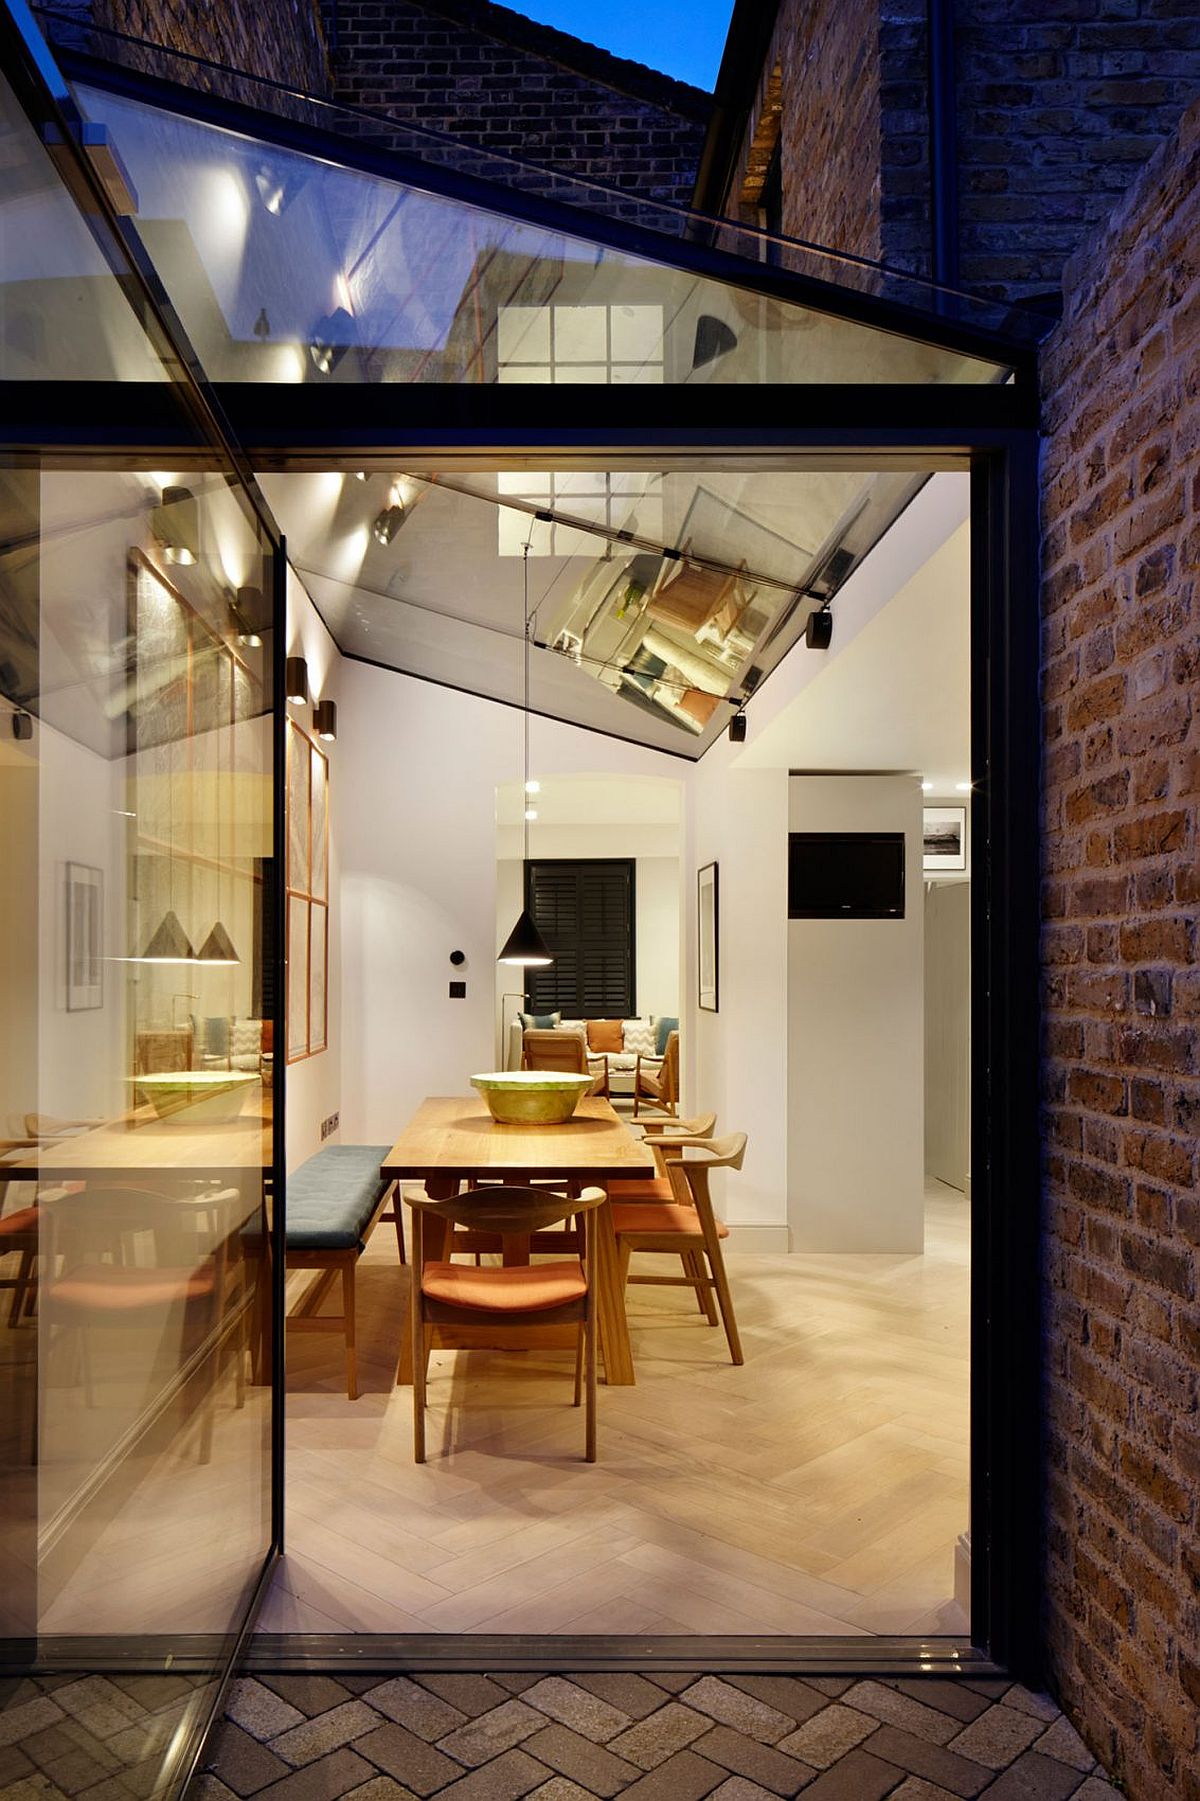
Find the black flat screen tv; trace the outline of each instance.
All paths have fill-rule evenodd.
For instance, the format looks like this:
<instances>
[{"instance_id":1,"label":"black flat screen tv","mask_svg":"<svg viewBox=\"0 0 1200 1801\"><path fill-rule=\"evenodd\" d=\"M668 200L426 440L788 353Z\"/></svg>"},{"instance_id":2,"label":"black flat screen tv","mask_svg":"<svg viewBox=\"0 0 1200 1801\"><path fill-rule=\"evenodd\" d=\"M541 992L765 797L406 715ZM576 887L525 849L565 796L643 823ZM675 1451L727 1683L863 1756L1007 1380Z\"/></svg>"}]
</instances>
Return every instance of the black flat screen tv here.
<instances>
[{"instance_id":1,"label":"black flat screen tv","mask_svg":"<svg viewBox=\"0 0 1200 1801\"><path fill-rule=\"evenodd\" d=\"M794 919L890 919L905 917L905 838L903 832L837 833L793 832L789 834L788 881L788 917Z\"/></svg>"}]
</instances>

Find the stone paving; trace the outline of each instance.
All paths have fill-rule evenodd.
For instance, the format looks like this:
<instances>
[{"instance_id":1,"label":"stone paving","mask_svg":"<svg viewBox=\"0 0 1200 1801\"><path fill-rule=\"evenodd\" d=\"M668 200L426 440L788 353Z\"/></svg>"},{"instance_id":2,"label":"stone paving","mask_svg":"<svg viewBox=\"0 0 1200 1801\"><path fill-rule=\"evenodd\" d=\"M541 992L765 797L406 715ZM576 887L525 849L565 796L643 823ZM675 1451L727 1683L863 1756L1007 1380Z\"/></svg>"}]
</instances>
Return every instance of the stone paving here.
<instances>
[{"instance_id":1,"label":"stone paving","mask_svg":"<svg viewBox=\"0 0 1200 1801\"><path fill-rule=\"evenodd\" d=\"M209 1766L193 1785L188 1801L428 1801L612 1801L771 1801L804 1793L807 1801L923 1801L1100 1801L1118 1794L1052 1700L1002 1680L898 1680L675 1674L657 1670L648 1673L259 1676L240 1679L231 1690L224 1722L211 1742Z\"/></svg>"}]
</instances>

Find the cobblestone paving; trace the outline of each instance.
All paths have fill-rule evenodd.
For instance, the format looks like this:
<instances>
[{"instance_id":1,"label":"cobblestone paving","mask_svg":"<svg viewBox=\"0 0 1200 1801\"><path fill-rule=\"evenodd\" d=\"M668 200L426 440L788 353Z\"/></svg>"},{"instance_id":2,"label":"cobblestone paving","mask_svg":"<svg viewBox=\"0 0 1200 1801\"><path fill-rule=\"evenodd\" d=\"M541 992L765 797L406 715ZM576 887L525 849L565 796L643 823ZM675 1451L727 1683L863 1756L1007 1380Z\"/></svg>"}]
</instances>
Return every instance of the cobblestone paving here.
<instances>
[{"instance_id":1,"label":"cobblestone paving","mask_svg":"<svg viewBox=\"0 0 1200 1801\"><path fill-rule=\"evenodd\" d=\"M179 1734L206 1717L216 1691L214 1680L200 1676L114 1672L110 1675L66 1674L0 1680L0 1798L10 1801L147 1801L158 1785L163 1764Z\"/></svg>"},{"instance_id":2,"label":"cobblestone paving","mask_svg":"<svg viewBox=\"0 0 1200 1801\"><path fill-rule=\"evenodd\" d=\"M875 1680L673 1674L656 1670L651 1674L338 1676L245 1677L234 1686L205 1771L194 1784L188 1801L427 1801L586 1801L623 1796L629 1801L770 1801L803 1793L809 1801L945 1801L982 1796L991 1801L1098 1801L1118 1795L1053 1701L1002 1680Z\"/></svg>"}]
</instances>

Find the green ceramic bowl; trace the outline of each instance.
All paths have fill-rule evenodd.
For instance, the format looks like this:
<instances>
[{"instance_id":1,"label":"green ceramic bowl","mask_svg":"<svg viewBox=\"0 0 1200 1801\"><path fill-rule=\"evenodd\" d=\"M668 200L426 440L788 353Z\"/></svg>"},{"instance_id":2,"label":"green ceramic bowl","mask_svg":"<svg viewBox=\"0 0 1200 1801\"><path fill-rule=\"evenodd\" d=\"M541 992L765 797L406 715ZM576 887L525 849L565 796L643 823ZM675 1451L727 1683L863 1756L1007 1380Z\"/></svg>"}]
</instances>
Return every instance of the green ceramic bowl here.
<instances>
[{"instance_id":1,"label":"green ceramic bowl","mask_svg":"<svg viewBox=\"0 0 1200 1801\"><path fill-rule=\"evenodd\" d=\"M551 1125L564 1123L571 1118L580 1099L592 1085L591 1076L531 1070L487 1073L471 1076L471 1084L484 1098L496 1122L518 1125Z\"/></svg>"},{"instance_id":2,"label":"green ceramic bowl","mask_svg":"<svg viewBox=\"0 0 1200 1801\"><path fill-rule=\"evenodd\" d=\"M202 1071L160 1072L132 1078L136 1100L140 1105L149 1101L160 1118L178 1118L181 1124L232 1123L238 1118L246 1095L246 1085L259 1082L260 1078L249 1071Z\"/></svg>"}]
</instances>

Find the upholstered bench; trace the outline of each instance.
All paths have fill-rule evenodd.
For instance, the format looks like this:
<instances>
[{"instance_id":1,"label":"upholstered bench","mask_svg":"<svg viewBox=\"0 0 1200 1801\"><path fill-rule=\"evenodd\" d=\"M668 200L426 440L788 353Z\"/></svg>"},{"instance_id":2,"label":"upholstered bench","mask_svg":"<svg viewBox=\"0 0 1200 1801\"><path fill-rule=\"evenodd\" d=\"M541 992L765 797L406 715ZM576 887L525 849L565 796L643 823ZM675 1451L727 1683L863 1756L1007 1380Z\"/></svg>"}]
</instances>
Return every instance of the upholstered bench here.
<instances>
[{"instance_id":1,"label":"upholstered bench","mask_svg":"<svg viewBox=\"0 0 1200 1801\"><path fill-rule=\"evenodd\" d=\"M287 1270L320 1270L322 1275L308 1289L287 1318L292 1331L344 1332L348 1398L357 1399L355 1276L357 1260L380 1220L395 1223L400 1263L405 1262L402 1214L394 1184L383 1181L379 1168L389 1149L386 1145L334 1145L321 1150L290 1175L287 1182L286 1261ZM344 1307L341 1315L320 1315L320 1308L340 1269Z\"/></svg>"}]
</instances>

